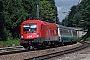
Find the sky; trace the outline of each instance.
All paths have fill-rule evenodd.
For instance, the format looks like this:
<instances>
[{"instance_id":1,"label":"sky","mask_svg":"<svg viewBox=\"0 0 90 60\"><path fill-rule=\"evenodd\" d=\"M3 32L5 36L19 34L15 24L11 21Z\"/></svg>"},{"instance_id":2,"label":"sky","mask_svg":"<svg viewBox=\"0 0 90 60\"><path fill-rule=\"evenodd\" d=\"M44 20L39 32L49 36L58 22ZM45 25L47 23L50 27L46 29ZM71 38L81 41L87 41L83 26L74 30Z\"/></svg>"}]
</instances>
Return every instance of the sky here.
<instances>
[{"instance_id":1,"label":"sky","mask_svg":"<svg viewBox=\"0 0 90 60\"><path fill-rule=\"evenodd\" d=\"M58 12L59 21L62 22L62 21L65 17L66 16L67 16L70 10L73 5L78 5L76 4L80 3L81 0L55 0L55 4L57 8Z\"/></svg>"}]
</instances>

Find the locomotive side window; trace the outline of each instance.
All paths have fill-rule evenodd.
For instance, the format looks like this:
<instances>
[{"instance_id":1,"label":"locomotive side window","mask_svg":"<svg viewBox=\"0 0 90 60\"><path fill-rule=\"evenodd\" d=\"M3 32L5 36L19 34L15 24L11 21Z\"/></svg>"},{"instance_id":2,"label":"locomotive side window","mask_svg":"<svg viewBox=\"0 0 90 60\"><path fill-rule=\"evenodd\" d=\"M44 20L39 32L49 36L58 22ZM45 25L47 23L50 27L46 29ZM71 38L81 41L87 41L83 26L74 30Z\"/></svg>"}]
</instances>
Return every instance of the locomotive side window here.
<instances>
[{"instance_id":1,"label":"locomotive side window","mask_svg":"<svg viewBox=\"0 0 90 60\"><path fill-rule=\"evenodd\" d=\"M41 24L40 30L42 30L42 26Z\"/></svg>"},{"instance_id":2,"label":"locomotive side window","mask_svg":"<svg viewBox=\"0 0 90 60\"><path fill-rule=\"evenodd\" d=\"M24 24L23 29L24 27L24 32L36 32L37 28L37 24Z\"/></svg>"},{"instance_id":3,"label":"locomotive side window","mask_svg":"<svg viewBox=\"0 0 90 60\"><path fill-rule=\"evenodd\" d=\"M56 35L56 30L54 30L54 35Z\"/></svg>"}]
</instances>

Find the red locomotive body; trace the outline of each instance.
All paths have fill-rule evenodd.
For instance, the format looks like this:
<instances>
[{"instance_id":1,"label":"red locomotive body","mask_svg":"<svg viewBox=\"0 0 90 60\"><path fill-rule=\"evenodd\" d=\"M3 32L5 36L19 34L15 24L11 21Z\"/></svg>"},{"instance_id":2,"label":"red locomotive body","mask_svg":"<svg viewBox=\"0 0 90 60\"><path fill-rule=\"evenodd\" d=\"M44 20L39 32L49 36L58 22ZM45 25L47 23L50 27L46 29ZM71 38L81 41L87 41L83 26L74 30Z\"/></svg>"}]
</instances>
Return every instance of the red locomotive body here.
<instances>
[{"instance_id":1,"label":"red locomotive body","mask_svg":"<svg viewBox=\"0 0 90 60\"><path fill-rule=\"evenodd\" d=\"M57 42L59 37L58 36L58 30L57 25L53 23L49 23L44 21L36 20L27 20L25 21L21 24L20 31L21 38L20 43L23 47L27 48L31 46L35 46L40 45L38 46L43 45L50 45L54 43L55 42Z\"/></svg>"}]
</instances>

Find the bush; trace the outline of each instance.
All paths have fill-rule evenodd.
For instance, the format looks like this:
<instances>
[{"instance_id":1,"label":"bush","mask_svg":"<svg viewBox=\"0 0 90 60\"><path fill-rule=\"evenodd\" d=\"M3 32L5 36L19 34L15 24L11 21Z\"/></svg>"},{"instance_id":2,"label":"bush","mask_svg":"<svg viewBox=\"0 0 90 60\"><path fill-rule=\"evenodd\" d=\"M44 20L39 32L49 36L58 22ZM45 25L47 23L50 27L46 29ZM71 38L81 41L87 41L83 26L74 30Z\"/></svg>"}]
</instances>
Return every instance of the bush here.
<instances>
[{"instance_id":1,"label":"bush","mask_svg":"<svg viewBox=\"0 0 90 60\"><path fill-rule=\"evenodd\" d=\"M20 40L18 39L14 39L16 40L10 40L4 41L0 41L0 47L8 47L13 45L14 44L16 45L14 46L19 46L20 44Z\"/></svg>"},{"instance_id":2,"label":"bush","mask_svg":"<svg viewBox=\"0 0 90 60\"><path fill-rule=\"evenodd\" d=\"M90 41L90 37L89 36L86 40L86 41Z\"/></svg>"}]
</instances>

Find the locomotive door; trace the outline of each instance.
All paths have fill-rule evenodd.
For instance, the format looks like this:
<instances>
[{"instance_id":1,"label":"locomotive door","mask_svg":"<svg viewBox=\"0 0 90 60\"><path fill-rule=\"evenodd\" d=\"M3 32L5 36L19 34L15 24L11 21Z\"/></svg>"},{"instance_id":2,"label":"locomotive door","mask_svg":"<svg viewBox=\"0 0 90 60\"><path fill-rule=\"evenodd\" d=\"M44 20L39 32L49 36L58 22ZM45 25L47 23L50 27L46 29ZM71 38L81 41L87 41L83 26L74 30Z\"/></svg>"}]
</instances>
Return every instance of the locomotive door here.
<instances>
[{"instance_id":1,"label":"locomotive door","mask_svg":"<svg viewBox=\"0 0 90 60\"><path fill-rule=\"evenodd\" d=\"M49 30L49 29L47 25L43 25L42 23L40 30L41 30L41 36L45 42L46 41L50 38L50 37L49 33L50 35Z\"/></svg>"},{"instance_id":2,"label":"locomotive door","mask_svg":"<svg viewBox=\"0 0 90 60\"><path fill-rule=\"evenodd\" d=\"M58 28L58 31L59 41L62 42L61 39L61 33L62 33L60 28Z\"/></svg>"},{"instance_id":3,"label":"locomotive door","mask_svg":"<svg viewBox=\"0 0 90 60\"><path fill-rule=\"evenodd\" d=\"M47 36L49 41L51 36L50 34L50 30L48 26L47 27Z\"/></svg>"}]
</instances>

